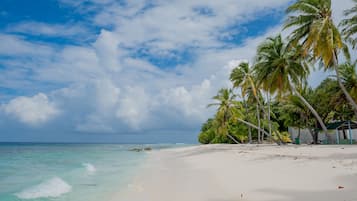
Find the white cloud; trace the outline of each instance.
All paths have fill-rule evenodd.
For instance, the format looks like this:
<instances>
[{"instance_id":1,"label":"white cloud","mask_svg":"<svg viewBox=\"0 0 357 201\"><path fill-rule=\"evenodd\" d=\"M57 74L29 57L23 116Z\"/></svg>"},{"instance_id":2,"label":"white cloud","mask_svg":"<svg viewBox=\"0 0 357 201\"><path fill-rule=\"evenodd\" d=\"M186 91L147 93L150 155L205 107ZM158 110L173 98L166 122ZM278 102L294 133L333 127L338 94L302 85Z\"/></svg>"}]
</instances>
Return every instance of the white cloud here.
<instances>
[{"instance_id":1,"label":"white cloud","mask_svg":"<svg viewBox=\"0 0 357 201\"><path fill-rule=\"evenodd\" d=\"M14 117L20 121L26 124L34 126L39 125L45 123L54 117L59 114L59 111L52 102L49 101L47 95L40 93L32 97L18 97L12 100L8 103L1 106L2 109L6 114Z\"/></svg>"},{"instance_id":2,"label":"white cloud","mask_svg":"<svg viewBox=\"0 0 357 201\"><path fill-rule=\"evenodd\" d=\"M143 88L139 87L126 87L122 97L120 98L119 102L119 107L116 112L117 117L128 124L131 128L135 129L139 129L142 128L141 124L148 118L151 110L153 100L151 100L149 95L147 94Z\"/></svg>"},{"instance_id":3,"label":"white cloud","mask_svg":"<svg viewBox=\"0 0 357 201\"><path fill-rule=\"evenodd\" d=\"M119 71L120 66L118 61L120 56L120 53L118 48L119 42L118 38L114 33L104 30L102 30L96 41L93 45L96 51L97 55L99 59L99 65L103 68L107 68L113 71Z\"/></svg>"},{"instance_id":4,"label":"white cloud","mask_svg":"<svg viewBox=\"0 0 357 201\"><path fill-rule=\"evenodd\" d=\"M101 117L96 114L95 114L87 116L83 123L80 123L75 126L75 130L80 132L93 133L113 133L114 131L111 125L108 125L108 122L105 122Z\"/></svg>"},{"instance_id":5,"label":"white cloud","mask_svg":"<svg viewBox=\"0 0 357 201\"><path fill-rule=\"evenodd\" d=\"M122 42L128 46L133 47L144 43L149 47L151 51L156 52L181 48L194 47L204 48L221 47L223 44L216 39L227 31L226 28L232 25L236 25L254 19L258 11L263 12L286 5L288 0L249 1L226 0L222 1L181 1L170 1L170 3L163 1L157 1L154 7L140 14L135 13L128 18L123 18L120 12L116 13L110 18L114 19L119 18L115 23L117 27L116 31L119 36L126 39ZM210 8L214 14L212 17L198 14L194 9L198 6ZM114 22L109 20L102 20L108 22Z\"/></svg>"},{"instance_id":6,"label":"white cloud","mask_svg":"<svg viewBox=\"0 0 357 201\"><path fill-rule=\"evenodd\" d=\"M95 0L83 1L62 0L62 2L79 7L82 12L92 12L94 8L96 12L92 21L99 26L110 26L115 27L115 32L120 38L124 46L135 48L139 45L145 45L149 48L151 52L160 53L164 53L168 50L190 47L198 47L202 48L209 47L219 47L224 44L216 40L223 35L231 33L231 30L225 29L230 26L242 24L257 17L263 13L269 12L272 13L276 9L282 9L290 0L269 0L263 1L255 0L251 1L241 0L230 0L214 1L200 0L196 1L186 0L176 0L168 2L163 0L149 1L142 0L138 1L127 1L124 3L109 0L104 3ZM207 15L197 12L197 8L211 11L211 15Z\"/></svg>"},{"instance_id":7,"label":"white cloud","mask_svg":"<svg viewBox=\"0 0 357 201\"><path fill-rule=\"evenodd\" d=\"M48 57L52 55L54 52L53 48L52 48L48 46L36 43L29 42L25 40L22 38L12 35L6 34L1 34L0 32L0 55L11 56L44 56Z\"/></svg>"},{"instance_id":8,"label":"white cloud","mask_svg":"<svg viewBox=\"0 0 357 201\"><path fill-rule=\"evenodd\" d=\"M342 20L341 19L345 18L343 14L343 11L347 9L351 8L355 5L353 1L354 0L332 0L333 16L334 20L338 23Z\"/></svg>"},{"instance_id":9,"label":"white cloud","mask_svg":"<svg viewBox=\"0 0 357 201\"><path fill-rule=\"evenodd\" d=\"M240 44L227 44L219 40L221 35L229 34L233 30L225 29L231 25L247 23L263 12L272 12L285 6L289 0L273 0L263 1L259 0L189 1L152 1L153 6L147 10L148 1L130 1L124 5L118 5L116 1L83 0L84 4L80 1L62 0L84 12L91 10L98 11L91 20L99 26L113 25L112 29L103 28L93 43L84 45L56 47L28 41L23 38L13 35L0 35L0 55L25 56L35 59L28 61L17 60L6 61L6 66L19 68L25 64L32 73L6 74L0 75L0 85L6 82L6 86L14 86L18 88L29 85L22 78L41 82L59 84L58 89L47 93L53 98L50 102L45 94L41 94L31 97L17 97L1 107L9 115L15 117L22 122L32 125L39 125L55 117L60 111L56 108L61 108L62 121L66 121L75 131L109 133L161 129L165 130L176 129L197 129L213 112L214 108L206 109L207 104L211 103L211 99L221 87L231 87L228 77L231 69L243 60L252 61L258 44L267 37L278 34L282 28L280 24L270 28L262 36L247 38ZM146 59L136 54L138 49L143 49L157 60L180 57L184 60L190 59L175 52L191 51L193 58L174 67L160 68ZM197 7L208 9L211 15L198 15ZM324 75L318 74L313 80L322 79Z\"/></svg>"},{"instance_id":10,"label":"white cloud","mask_svg":"<svg viewBox=\"0 0 357 201\"><path fill-rule=\"evenodd\" d=\"M107 112L111 112L111 109L117 105L119 100L120 90L117 86L115 86L113 82L109 80L97 80L95 84L96 88L95 89L95 94L94 96L96 105L98 106L98 110L100 111Z\"/></svg>"},{"instance_id":11,"label":"white cloud","mask_svg":"<svg viewBox=\"0 0 357 201\"><path fill-rule=\"evenodd\" d=\"M89 47L75 46L66 46L60 51L56 52L51 60L48 60L34 66L35 75L37 80L44 80L52 82L66 83L79 82L84 82L89 79L93 79L97 77L102 77L104 72L100 68L99 63L99 59L94 49Z\"/></svg>"},{"instance_id":12,"label":"white cloud","mask_svg":"<svg viewBox=\"0 0 357 201\"><path fill-rule=\"evenodd\" d=\"M9 26L6 30L7 32L14 33L18 33L36 35L42 36L61 37L76 37L78 40L80 35L82 38L84 34L88 33L88 31L83 25L75 24L49 24L41 22L31 21L26 21L13 25Z\"/></svg>"}]
</instances>

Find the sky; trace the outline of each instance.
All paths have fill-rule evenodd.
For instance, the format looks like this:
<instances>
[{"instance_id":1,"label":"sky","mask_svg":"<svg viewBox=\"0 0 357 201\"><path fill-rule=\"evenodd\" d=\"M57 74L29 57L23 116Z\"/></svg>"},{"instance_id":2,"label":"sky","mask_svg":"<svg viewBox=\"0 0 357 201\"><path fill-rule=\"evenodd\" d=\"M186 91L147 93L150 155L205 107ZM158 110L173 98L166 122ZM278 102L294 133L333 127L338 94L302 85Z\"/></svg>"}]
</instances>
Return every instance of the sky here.
<instances>
[{"instance_id":1,"label":"sky","mask_svg":"<svg viewBox=\"0 0 357 201\"><path fill-rule=\"evenodd\" d=\"M242 61L253 61L256 48L266 37L274 36L281 32L283 22L286 17L284 11L292 1L288 0L145 0L40 0L33 1L20 0L0 0L0 141L45 142L90 142L141 143L195 143L201 124L214 114L215 108L206 108L220 87L231 87L228 77L231 70ZM333 0L334 18L336 22L342 19L342 11L353 6L352 0ZM309 81L312 87L317 86L329 74L318 70L311 74Z\"/></svg>"}]
</instances>

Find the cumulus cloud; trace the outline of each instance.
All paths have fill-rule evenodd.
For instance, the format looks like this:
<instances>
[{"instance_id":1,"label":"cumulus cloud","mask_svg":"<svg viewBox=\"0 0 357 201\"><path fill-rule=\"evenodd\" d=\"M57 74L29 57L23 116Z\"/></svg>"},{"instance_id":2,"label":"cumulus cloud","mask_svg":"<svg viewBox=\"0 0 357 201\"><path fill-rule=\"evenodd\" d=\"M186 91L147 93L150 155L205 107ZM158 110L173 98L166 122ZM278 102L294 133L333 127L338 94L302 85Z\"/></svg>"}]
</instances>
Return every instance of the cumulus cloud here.
<instances>
[{"instance_id":1,"label":"cumulus cloud","mask_svg":"<svg viewBox=\"0 0 357 201\"><path fill-rule=\"evenodd\" d=\"M192 47L206 48L219 47L223 45L218 39L219 37L227 32L232 32L227 27L238 25L253 19L258 15L257 12L268 12L273 9L282 8L287 4L288 0L247 1L226 0L220 1L200 1L179 0L168 3L165 1L158 1L148 8L145 6L148 2L144 1L137 3L129 2L122 8L129 11L123 13L116 8L116 12L105 12L113 9L110 7L106 7L98 14L99 20L95 18L95 22L102 22L113 23L117 27L116 33L122 37L124 45L135 48L138 44L145 44L153 54L164 54L173 49ZM205 8L211 11L212 15L207 15L201 12L197 12L197 8ZM122 6L111 4L117 8ZM133 9L137 12L129 12ZM105 13L105 19L101 13ZM118 19L116 20L108 20L110 19ZM107 13L112 13L110 16Z\"/></svg>"},{"instance_id":2,"label":"cumulus cloud","mask_svg":"<svg viewBox=\"0 0 357 201\"><path fill-rule=\"evenodd\" d=\"M18 97L10 101L9 103L2 105L2 109L6 114L14 117L18 120L26 124L34 126L39 125L45 123L54 117L59 114L59 111L52 102L49 101L47 96L42 93L37 94L31 97Z\"/></svg>"},{"instance_id":3,"label":"cumulus cloud","mask_svg":"<svg viewBox=\"0 0 357 201\"><path fill-rule=\"evenodd\" d=\"M50 47L39 43L35 43L27 41L24 39L20 37L8 34L4 34L0 33L0 55L9 56L44 56L48 57L52 55L54 52L53 48Z\"/></svg>"},{"instance_id":4,"label":"cumulus cloud","mask_svg":"<svg viewBox=\"0 0 357 201\"><path fill-rule=\"evenodd\" d=\"M28 34L40 36L59 37L67 37L82 36L88 33L89 31L83 25L75 24L49 24L41 22L33 21L24 21L26 22L21 22L14 25L10 26L5 30L10 33L15 33Z\"/></svg>"},{"instance_id":5,"label":"cumulus cloud","mask_svg":"<svg viewBox=\"0 0 357 201\"><path fill-rule=\"evenodd\" d=\"M134 129L138 129L141 127L141 123L143 123L149 116L151 109L153 101L154 102L153 98L152 101L149 96L142 87L127 87L123 95L120 99L119 107L117 111L116 112L117 117L121 119L122 121L127 123L130 127Z\"/></svg>"},{"instance_id":6,"label":"cumulus cloud","mask_svg":"<svg viewBox=\"0 0 357 201\"><path fill-rule=\"evenodd\" d=\"M102 30L96 41L93 45L96 51L97 55L99 59L99 65L104 68L107 68L113 71L118 71L120 67L119 62L120 53L118 48L119 42L119 41L118 37L114 33L104 30Z\"/></svg>"},{"instance_id":7,"label":"cumulus cloud","mask_svg":"<svg viewBox=\"0 0 357 201\"><path fill-rule=\"evenodd\" d=\"M199 129L201 123L214 113L214 108L205 108L220 88L232 86L228 79L230 71L242 61L252 61L258 44L267 37L278 34L282 28L280 24L270 27L261 36L246 38L240 44L228 44L221 40L221 35L230 35L234 28L227 29L238 24L248 23L264 12L273 12L286 6L289 0L269 0L265 1L255 0L191 1L187 0L165 1L129 1L125 4L120 4L116 1L82 0L84 1L60 0L62 2L75 7L82 13L91 12L93 18L87 19L100 28L100 32L91 43L76 45L64 45L60 46L29 41L16 35L0 34L0 54L16 58L26 56L30 60L4 60L0 58L0 63L8 68L0 76L0 84L9 88L22 89L30 83L39 86L43 83L51 83L55 87L46 92L52 99L41 93L31 97L15 97L7 103L2 105L2 109L6 115L26 124L39 126L60 115L59 120L74 131L83 132L107 133L136 132L162 130ZM170 63L171 59L184 62ZM16 73L11 71L17 69Z\"/></svg>"},{"instance_id":8,"label":"cumulus cloud","mask_svg":"<svg viewBox=\"0 0 357 201\"><path fill-rule=\"evenodd\" d=\"M111 125L104 121L104 119L96 114L93 114L86 117L85 116L85 121L76 125L75 126L75 130L80 132L91 133L111 133L115 132Z\"/></svg>"}]
</instances>

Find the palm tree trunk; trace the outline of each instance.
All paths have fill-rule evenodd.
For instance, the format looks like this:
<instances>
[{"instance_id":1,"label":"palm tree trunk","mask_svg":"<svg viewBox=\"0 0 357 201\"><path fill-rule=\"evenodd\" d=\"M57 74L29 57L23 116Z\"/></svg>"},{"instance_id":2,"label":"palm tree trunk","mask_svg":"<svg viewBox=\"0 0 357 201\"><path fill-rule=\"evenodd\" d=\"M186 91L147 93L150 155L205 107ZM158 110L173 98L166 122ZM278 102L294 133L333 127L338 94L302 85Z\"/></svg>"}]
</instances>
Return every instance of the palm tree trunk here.
<instances>
[{"instance_id":1,"label":"palm tree trunk","mask_svg":"<svg viewBox=\"0 0 357 201\"><path fill-rule=\"evenodd\" d=\"M345 87L341 81L341 80L339 72L337 65L335 65L335 69L336 75L337 80L340 87L346 97L348 101L352 107L355 115L357 118L357 105L353 99L350 95Z\"/></svg>"},{"instance_id":2,"label":"palm tree trunk","mask_svg":"<svg viewBox=\"0 0 357 201\"><path fill-rule=\"evenodd\" d=\"M336 74L336 77L339 85L341 89L346 97L348 101L352 107L356 117L357 117L357 105L356 103L350 95L347 90L343 84L341 80L339 71L338 66L338 60L336 52L336 50L334 50L333 53L333 63Z\"/></svg>"},{"instance_id":3,"label":"palm tree trunk","mask_svg":"<svg viewBox=\"0 0 357 201\"><path fill-rule=\"evenodd\" d=\"M237 144L240 144L234 137L227 133L225 134L233 141Z\"/></svg>"},{"instance_id":4,"label":"palm tree trunk","mask_svg":"<svg viewBox=\"0 0 357 201\"><path fill-rule=\"evenodd\" d=\"M261 138L260 140L261 131L260 133L261 129L260 115L259 110L259 103L256 107L257 114L255 115L257 115L258 127L259 127L258 132L258 143L260 143Z\"/></svg>"},{"instance_id":5,"label":"palm tree trunk","mask_svg":"<svg viewBox=\"0 0 357 201\"><path fill-rule=\"evenodd\" d=\"M319 137L316 137L314 133L310 127L308 127L308 130L311 136L312 136L313 142L315 144L317 144L318 138ZM317 133L316 135L318 135Z\"/></svg>"},{"instance_id":6,"label":"palm tree trunk","mask_svg":"<svg viewBox=\"0 0 357 201\"><path fill-rule=\"evenodd\" d=\"M252 127L248 126L248 132L249 144L253 143L252 142L252 133L251 128Z\"/></svg>"},{"instance_id":7,"label":"palm tree trunk","mask_svg":"<svg viewBox=\"0 0 357 201\"><path fill-rule=\"evenodd\" d=\"M269 90L267 94L268 96L268 114L269 130L269 138L270 138L272 134L272 130L271 115L271 103L270 94Z\"/></svg>"},{"instance_id":8,"label":"palm tree trunk","mask_svg":"<svg viewBox=\"0 0 357 201\"><path fill-rule=\"evenodd\" d=\"M253 124L242 119L237 119L238 121L247 125L258 130L259 131L260 131L265 134L268 135L269 133L257 126ZM281 142L277 141L273 139L273 141L277 143L279 145L281 145Z\"/></svg>"},{"instance_id":9,"label":"palm tree trunk","mask_svg":"<svg viewBox=\"0 0 357 201\"><path fill-rule=\"evenodd\" d=\"M261 133L260 136L260 142L263 143L264 141L264 133ZM266 114L263 113L263 119L264 121L267 117ZM260 122L261 125L260 125L264 130L264 122ZM262 109L264 106L263 104Z\"/></svg>"},{"instance_id":10,"label":"palm tree trunk","mask_svg":"<svg viewBox=\"0 0 357 201\"><path fill-rule=\"evenodd\" d=\"M293 91L300 99L309 109L313 114L319 123L327 138L328 131L324 123L319 115L316 111L306 100L296 89L294 86L291 86L291 87Z\"/></svg>"},{"instance_id":11,"label":"palm tree trunk","mask_svg":"<svg viewBox=\"0 0 357 201\"><path fill-rule=\"evenodd\" d=\"M252 135L251 128L252 127L248 126L248 136L249 144L253 143L252 142ZM249 112L248 113L248 108L247 101L246 103L244 96L243 99L245 110L245 115L247 116Z\"/></svg>"},{"instance_id":12,"label":"palm tree trunk","mask_svg":"<svg viewBox=\"0 0 357 201\"><path fill-rule=\"evenodd\" d=\"M257 116L259 129L261 127L260 116L259 108L260 106L263 111L264 116L266 113L266 112L263 105L261 103L257 94L254 94L254 96L257 102ZM260 130L258 130L258 143L259 143L264 140L264 134L261 135ZM254 87L253 83L252 85L252 87ZM258 92L259 90L258 88L258 90L256 89ZM251 79L252 84L253 82Z\"/></svg>"}]
</instances>

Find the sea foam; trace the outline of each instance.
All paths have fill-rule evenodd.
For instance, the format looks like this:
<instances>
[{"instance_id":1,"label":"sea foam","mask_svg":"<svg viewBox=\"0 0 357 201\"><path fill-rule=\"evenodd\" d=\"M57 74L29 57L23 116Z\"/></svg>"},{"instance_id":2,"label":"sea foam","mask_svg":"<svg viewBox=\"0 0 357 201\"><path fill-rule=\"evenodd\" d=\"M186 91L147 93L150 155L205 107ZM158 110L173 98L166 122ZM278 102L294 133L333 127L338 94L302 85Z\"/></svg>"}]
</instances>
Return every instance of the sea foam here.
<instances>
[{"instance_id":1,"label":"sea foam","mask_svg":"<svg viewBox=\"0 0 357 201\"><path fill-rule=\"evenodd\" d=\"M93 174L97 171L96 170L95 166L89 163L83 163L83 165L86 169L89 174Z\"/></svg>"},{"instance_id":2,"label":"sea foam","mask_svg":"<svg viewBox=\"0 0 357 201\"><path fill-rule=\"evenodd\" d=\"M62 195L71 191L72 187L59 177L54 177L50 179L39 184L26 189L20 192L15 194L18 198L25 199L31 199L47 197L58 197Z\"/></svg>"}]
</instances>

